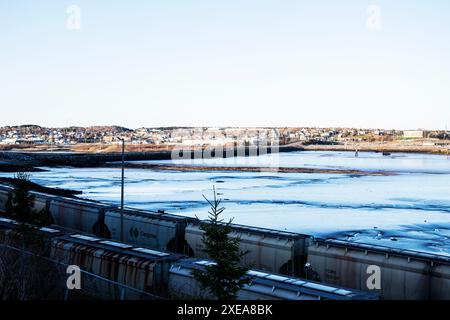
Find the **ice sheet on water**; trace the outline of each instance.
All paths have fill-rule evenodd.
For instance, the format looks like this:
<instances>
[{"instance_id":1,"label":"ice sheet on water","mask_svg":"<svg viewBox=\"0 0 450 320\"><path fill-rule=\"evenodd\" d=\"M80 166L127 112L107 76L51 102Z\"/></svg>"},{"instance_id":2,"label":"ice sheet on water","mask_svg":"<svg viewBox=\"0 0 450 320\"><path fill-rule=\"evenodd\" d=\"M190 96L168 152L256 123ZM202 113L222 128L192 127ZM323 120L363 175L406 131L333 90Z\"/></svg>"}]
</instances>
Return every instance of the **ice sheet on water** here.
<instances>
[{"instance_id":1,"label":"ice sheet on water","mask_svg":"<svg viewBox=\"0 0 450 320\"><path fill-rule=\"evenodd\" d=\"M359 156L355 157L354 151L343 152L323 151L301 151L297 152L268 154L256 157L217 158L207 159L184 159L170 160L152 161L152 163L167 164L165 163L177 164L215 166L243 166L262 167L276 164L282 167L334 168L347 169L396 171L408 172L450 173L450 159L445 155L440 155L405 153L395 153L389 156L383 156L382 153L366 152L359 152ZM145 163L149 161L136 161Z\"/></svg>"},{"instance_id":2,"label":"ice sheet on water","mask_svg":"<svg viewBox=\"0 0 450 320\"><path fill-rule=\"evenodd\" d=\"M170 213L206 218L208 207L202 196L212 197L211 189L214 184L226 208L223 214L225 219L233 217L236 223L345 239L360 242L382 244L393 247L445 254L449 254L450 216L450 161L445 156L402 154L386 157L379 154L360 153L360 157L356 158L350 153L312 152L279 154L281 166L339 167L352 169L397 170L400 174L392 176L360 176L322 173L232 172L185 172L126 169L126 206L155 210L162 209ZM46 168L50 171L32 173L32 180L47 186L82 190L85 197L118 205L120 201L120 168ZM235 165L243 165L242 159L224 159L227 163L234 160ZM211 164L219 160L209 159ZM4 172L1 176L12 176Z\"/></svg>"}]
</instances>

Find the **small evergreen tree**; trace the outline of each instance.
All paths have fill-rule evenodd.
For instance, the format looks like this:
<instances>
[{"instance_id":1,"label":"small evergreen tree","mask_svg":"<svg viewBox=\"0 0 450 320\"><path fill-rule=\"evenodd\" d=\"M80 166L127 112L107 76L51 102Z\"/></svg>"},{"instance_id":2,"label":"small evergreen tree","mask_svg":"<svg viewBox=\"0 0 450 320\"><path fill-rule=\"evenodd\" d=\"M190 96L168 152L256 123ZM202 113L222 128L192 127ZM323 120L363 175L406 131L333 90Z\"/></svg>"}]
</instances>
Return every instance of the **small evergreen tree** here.
<instances>
[{"instance_id":1,"label":"small evergreen tree","mask_svg":"<svg viewBox=\"0 0 450 320\"><path fill-rule=\"evenodd\" d=\"M28 247L41 252L46 248L45 239L36 231L45 226L52 224L53 220L51 215L47 208L38 211L34 209L34 196L30 193L31 189L30 177L29 174L22 172L17 172L13 181L14 190L12 196L6 205L6 216L14 220L18 223L23 236L22 243L23 248Z\"/></svg>"},{"instance_id":2,"label":"small evergreen tree","mask_svg":"<svg viewBox=\"0 0 450 320\"><path fill-rule=\"evenodd\" d=\"M52 223L52 218L49 212L45 209L38 211L34 210L34 198L30 193L30 178L29 174L22 172L15 173L13 197L6 207L7 215L21 224L22 227L27 228L39 228L48 225Z\"/></svg>"},{"instance_id":3,"label":"small evergreen tree","mask_svg":"<svg viewBox=\"0 0 450 320\"><path fill-rule=\"evenodd\" d=\"M198 282L203 290L207 290L220 300L232 300L236 299L237 293L244 285L250 283L251 279L247 274L249 267L244 267L239 265L241 258L249 252L241 252L239 249L239 238L232 238L228 236L232 230L231 225L232 219L226 223L218 217L226 209L220 206L222 200L217 198L215 188L213 188L214 196L213 202L204 197L209 204L211 208L209 212L209 223L202 224L201 228L204 232L202 240L204 245L204 250L210 259L216 263L206 266L206 271L198 270L193 270L194 277Z\"/></svg>"},{"instance_id":4,"label":"small evergreen tree","mask_svg":"<svg viewBox=\"0 0 450 320\"><path fill-rule=\"evenodd\" d=\"M29 300L48 299L50 294L56 290L61 282L60 273L57 264L45 259L50 254L50 241L38 231L42 227L52 223L52 219L49 211L45 208L39 211L34 209L34 198L31 192L31 184L27 173L20 172L15 174L15 178L13 182L14 189L13 194L6 206L6 216L14 220L19 223L19 236L14 236L0 243L0 299Z\"/></svg>"}]
</instances>

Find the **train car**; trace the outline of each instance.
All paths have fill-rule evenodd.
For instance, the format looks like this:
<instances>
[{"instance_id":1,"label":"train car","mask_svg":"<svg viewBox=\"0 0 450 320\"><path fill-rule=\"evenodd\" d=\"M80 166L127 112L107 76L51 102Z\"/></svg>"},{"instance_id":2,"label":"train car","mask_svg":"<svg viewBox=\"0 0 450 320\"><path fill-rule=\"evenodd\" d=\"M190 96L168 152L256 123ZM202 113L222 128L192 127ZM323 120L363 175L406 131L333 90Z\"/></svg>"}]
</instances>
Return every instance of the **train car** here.
<instances>
[{"instance_id":1,"label":"train car","mask_svg":"<svg viewBox=\"0 0 450 320\"><path fill-rule=\"evenodd\" d=\"M63 227L90 233L94 232L95 223L99 220L99 213L109 207L103 204L80 199L73 199L36 192L30 192L33 200L33 210L38 211L47 210L51 215L55 224ZM6 213L8 203L12 198L14 188L7 186L0 186L0 211Z\"/></svg>"},{"instance_id":2,"label":"train car","mask_svg":"<svg viewBox=\"0 0 450 320\"><path fill-rule=\"evenodd\" d=\"M50 213L56 225L75 231L82 232L106 238L121 240L121 210L116 207L93 201L81 199L75 199L45 194L37 192L32 192L34 209L38 211L46 209ZM186 245L184 234L187 218L180 216L157 213L157 212L137 210L126 207L123 211L124 223L124 241L132 244L143 245L162 250L168 250L192 255L192 251ZM0 212L5 212L7 202L12 196L13 188L1 186L0 191Z\"/></svg>"},{"instance_id":3,"label":"train car","mask_svg":"<svg viewBox=\"0 0 450 320\"><path fill-rule=\"evenodd\" d=\"M185 230L187 222L189 218L173 215L163 214L147 211L143 211L131 209L125 209L123 212L123 220L124 230L123 241L132 244L148 246L160 250L166 250L179 253L188 254L192 254L192 250L187 247L185 240ZM121 226L121 213L119 209L107 210L105 213L104 224L111 233L110 238L119 240L121 238L120 234Z\"/></svg>"},{"instance_id":4,"label":"train car","mask_svg":"<svg viewBox=\"0 0 450 320\"><path fill-rule=\"evenodd\" d=\"M50 197L42 194L34 193L35 197L35 203L40 203L42 208L43 204L48 207L55 224L76 231L94 234L107 237L107 234L98 234L97 227L98 224L101 224L104 217L105 212L110 206L94 202L78 199L74 199L52 196Z\"/></svg>"},{"instance_id":5,"label":"train car","mask_svg":"<svg viewBox=\"0 0 450 320\"><path fill-rule=\"evenodd\" d=\"M34 193L36 206L40 208L47 207L52 215L55 224L70 229L95 235L101 237L117 240L121 240L121 210L115 206L111 206L96 202L79 199L72 199L54 196L50 196ZM168 250L176 252L189 254L190 250L185 244L184 233L187 218L182 216L170 215L149 211L145 211L128 208L124 208L123 213L123 241L131 244L142 245L161 250Z\"/></svg>"},{"instance_id":6,"label":"train car","mask_svg":"<svg viewBox=\"0 0 450 320\"><path fill-rule=\"evenodd\" d=\"M450 257L436 255L406 250L402 250L338 240L315 239L308 249L308 261L322 281L333 284L366 291L372 289L379 292L382 299L450 299ZM379 269L379 284L378 288L374 276Z\"/></svg>"},{"instance_id":7,"label":"train car","mask_svg":"<svg viewBox=\"0 0 450 320\"><path fill-rule=\"evenodd\" d=\"M15 220L3 217L0 217L0 244L12 247L20 248L24 248L25 243L23 240L23 231L20 229L21 225L15 221ZM43 239L49 239L63 235L65 233L61 229L53 227L43 227L36 229L37 234L43 237ZM43 242L44 245L47 242Z\"/></svg>"},{"instance_id":8,"label":"train car","mask_svg":"<svg viewBox=\"0 0 450 320\"><path fill-rule=\"evenodd\" d=\"M2 213L6 213L8 205L11 205L11 200L12 200L14 188L9 186L4 185L0 185L0 212ZM40 197L38 193L33 193L34 197L33 198L33 209L37 211L40 211L44 209L48 209L49 207L51 196L47 195L41 196Z\"/></svg>"},{"instance_id":9,"label":"train car","mask_svg":"<svg viewBox=\"0 0 450 320\"><path fill-rule=\"evenodd\" d=\"M57 261L69 265L78 265L81 269L90 273L113 281L138 290L158 295L163 297L168 295L168 284L169 270L172 263L180 259L180 255L163 252L141 247L135 247L131 245L100 238L93 237L80 234L72 234L53 239L51 258ZM103 291L115 291L119 288L113 284L106 283ZM117 292L112 292L110 296L117 296ZM87 284L91 286L94 284Z\"/></svg>"},{"instance_id":10,"label":"train car","mask_svg":"<svg viewBox=\"0 0 450 320\"><path fill-rule=\"evenodd\" d=\"M0 185L0 211L1 213L5 213L7 208L6 209L9 200L11 199L13 189L10 187L2 185Z\"/></svg>"},{"instance_id":11,"label":"train car","mask_svg":"<svg viewBox=\"0 0 450 320\"><path fill-rule=\"evenodd\" d=\"M240 250L249 253L242 258L242 265L249 265L255 268L266 271L299 276L306 261L307 254L306 249L308 247L310 236L299 234L268 229L245 226L233 224L232 227L233 231L230 236L240 239ZM194 253L194 257L199 258L206 258L203 248L202 236L204 232L201 229L201 222L192 222L187 224L185 236L187 243Z\"/></svg>"},{"instance_id":12,"label":"train car","mask_svg":"<svg viewBox=\"0 0 450 320\"><path fill-rule=\"evenodd\" d=\"M289 277L283 275L252 270L247 273L251 278L251 283L240 290L237 297L240 300L319 300L323 299L328 300L374 300L378 299L378 294L364 292L301 279ZM170 269L169 286L169 290L173 298L212 298L211 295L200 289L199 285L191 274L192 270L204 270L204 267L214 262L206 260L183 259L173 264Z\"/></svg>"}]
</instances>

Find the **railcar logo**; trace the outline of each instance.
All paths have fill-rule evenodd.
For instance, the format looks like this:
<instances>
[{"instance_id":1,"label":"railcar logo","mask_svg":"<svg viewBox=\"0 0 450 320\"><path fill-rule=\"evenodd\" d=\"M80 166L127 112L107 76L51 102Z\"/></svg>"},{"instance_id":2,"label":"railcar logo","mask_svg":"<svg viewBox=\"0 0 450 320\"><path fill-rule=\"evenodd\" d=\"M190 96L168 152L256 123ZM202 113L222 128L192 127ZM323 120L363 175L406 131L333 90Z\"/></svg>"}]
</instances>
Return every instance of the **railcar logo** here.
<instances>
[{"instance_id":1,"label":"railcar logo","mask_svg":"<svg viewBox=\"0 0 450 320\"><path fill-rule=\"evenodd\" d=\"M130 228L129 233L131 237L137 239L139 235L139 230L136 228Z\"/></svg>"}]
</instances>

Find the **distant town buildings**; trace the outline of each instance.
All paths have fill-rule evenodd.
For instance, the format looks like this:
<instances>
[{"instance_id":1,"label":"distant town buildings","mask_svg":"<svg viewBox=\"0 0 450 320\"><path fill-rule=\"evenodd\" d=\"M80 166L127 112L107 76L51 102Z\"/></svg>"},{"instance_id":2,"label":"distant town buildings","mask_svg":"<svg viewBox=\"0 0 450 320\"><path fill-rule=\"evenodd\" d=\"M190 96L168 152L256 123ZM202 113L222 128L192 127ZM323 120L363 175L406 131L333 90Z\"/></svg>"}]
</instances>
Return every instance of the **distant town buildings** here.
<instances>
[{"instance_id":1,"label":"distant town buildings","mask_svg":"<svg viewBox=\"0 0 450 320\"><path fill-rule=\"evenodd\" d=\"M224 128L188 128L176 127L154 128L139 128L134 130L118 126L73 127L63 128L48 128L32 125L10 126L0 128L0 144L7 145L68 145L93 143L98 144L116 144L120 142L119 138L124 139L127 143L137 145L150 144L148 145L187 146L221 145L226 146L239 144L244 145L278 144L283 145L292 143L313 144L343 144L355 142L382 142L392 141L400 138L413 139L431 138L437 141L429 142L439 146L439 140L448 140L450 136L449 132L443 131L408 130L402 131L379 129L333 128L296 127L272 128L234 128L230 127Z\"/></svg>"}]
</instances>

